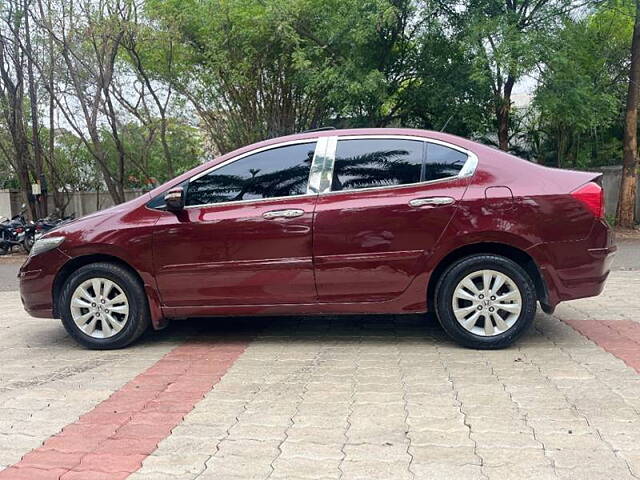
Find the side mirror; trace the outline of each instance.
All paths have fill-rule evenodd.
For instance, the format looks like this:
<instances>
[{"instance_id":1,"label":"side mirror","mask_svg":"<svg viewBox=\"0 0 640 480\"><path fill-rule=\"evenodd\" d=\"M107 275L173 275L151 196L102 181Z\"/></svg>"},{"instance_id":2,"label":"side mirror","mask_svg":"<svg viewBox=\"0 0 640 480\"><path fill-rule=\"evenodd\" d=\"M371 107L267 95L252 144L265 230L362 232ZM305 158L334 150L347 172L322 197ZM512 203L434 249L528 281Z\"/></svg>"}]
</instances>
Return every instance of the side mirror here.
<instances>
[{"instance_id":1,"label":"side mirror","mask_svg":"<svg viewBox=\"0 0 640 480\"><path fill-rule=\"evenodd\" d=\"M178 212L184 210L184 191L182 187L174 187L167 192L164 197L165 204L168 211L174 212Z\"/></svg>"}]
</instances>

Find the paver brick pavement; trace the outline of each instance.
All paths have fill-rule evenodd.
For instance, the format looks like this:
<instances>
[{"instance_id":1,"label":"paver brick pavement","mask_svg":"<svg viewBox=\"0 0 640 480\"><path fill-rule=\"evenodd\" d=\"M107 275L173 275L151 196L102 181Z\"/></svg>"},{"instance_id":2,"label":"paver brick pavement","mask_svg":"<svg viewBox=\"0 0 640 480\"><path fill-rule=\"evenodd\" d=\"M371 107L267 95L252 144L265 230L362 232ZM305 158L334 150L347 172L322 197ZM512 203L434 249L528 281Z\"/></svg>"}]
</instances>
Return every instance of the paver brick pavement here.
<instances>
[{"instance_id":1,"label":"paver brick pavement","mask_svg":"<svg viewBox=\"0 0 640 480\"><path fill-rule=\"evenodd\" d=\"M640 275L636 272L614 272L603 296L562 305L553 317L539 313L534 327L515 347L497 352L462 349L449 341L435 322L420 316L284 318L186 321L144 338L130 349L112 352L89 352L74 345L57 321L31 319L22 312L16 293L1 293L0 382L0 465L9 466L23 458L23 468L5 470L4 478L83 478L85 466L96 479L109 468L109 455L129 454L133 472L125 477L133 480L192 479L431 479L582 478L640 479L640 377L631 360L636 355L633 343L640 337ZM199 366L193 380L175 380L184 371L188 357L157 368L158 360L193 337L222 343L229 338L246 340L248 347L224 373L216 364ZM77 455L90 447L80 442L87 417L110 439L72 470L36 469L47 450L28 453L45 442L56 454ZM121 428L120 421L137 412L145 396L135 385L163 394L145 407L148 412ZM213 378L219 382L202 397L201 386ZM128 427L138 434L127 452ZM70 441L58 442L55 437L64 427ZM149 381L132 380L147 370ZM197 401L192 411L182 406Z\"/></svg>"}]
</instances>

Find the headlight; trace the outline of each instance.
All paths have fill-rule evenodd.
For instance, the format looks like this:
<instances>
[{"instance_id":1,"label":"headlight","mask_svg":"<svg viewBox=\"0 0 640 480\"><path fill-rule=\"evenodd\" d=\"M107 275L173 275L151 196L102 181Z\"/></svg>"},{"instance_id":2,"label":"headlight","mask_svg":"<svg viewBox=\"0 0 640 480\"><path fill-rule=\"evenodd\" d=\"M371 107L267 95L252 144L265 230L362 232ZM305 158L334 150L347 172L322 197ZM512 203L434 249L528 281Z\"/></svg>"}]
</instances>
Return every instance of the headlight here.
<instances>
[{"instance_id":1,"label":"headlight","mask_svg":"<svg viewBox=\"0 0 640 480\"><path fill-rule=\"evenodd\" d=\"M45 252L55 248L62 244L66 237L58 236L53 237L48 237L40 238L34 243L30 252L30 256L34 256Z\"/></svg>"}]
</instances>

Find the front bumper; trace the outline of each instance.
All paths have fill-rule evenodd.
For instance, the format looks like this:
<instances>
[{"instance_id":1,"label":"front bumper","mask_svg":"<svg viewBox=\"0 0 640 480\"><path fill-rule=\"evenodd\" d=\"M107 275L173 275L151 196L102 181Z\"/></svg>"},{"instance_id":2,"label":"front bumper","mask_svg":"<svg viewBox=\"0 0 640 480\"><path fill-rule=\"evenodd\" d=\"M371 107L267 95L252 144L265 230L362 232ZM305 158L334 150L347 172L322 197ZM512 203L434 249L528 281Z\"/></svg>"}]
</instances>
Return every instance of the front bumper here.
<instances>
[{"instance_id":1,"label":"front bumper","mask_svg":"<svg viewBox=\"0 0 640 480\"><path fill-rule=\"evenodd\" d=\"M25 309L33 317L54 318L53 297L53 285L57 274L60 268L71 258L57 248L32 257L30 256L20 268L18 274L21 300Z\"/></svg>"}]
</instances>

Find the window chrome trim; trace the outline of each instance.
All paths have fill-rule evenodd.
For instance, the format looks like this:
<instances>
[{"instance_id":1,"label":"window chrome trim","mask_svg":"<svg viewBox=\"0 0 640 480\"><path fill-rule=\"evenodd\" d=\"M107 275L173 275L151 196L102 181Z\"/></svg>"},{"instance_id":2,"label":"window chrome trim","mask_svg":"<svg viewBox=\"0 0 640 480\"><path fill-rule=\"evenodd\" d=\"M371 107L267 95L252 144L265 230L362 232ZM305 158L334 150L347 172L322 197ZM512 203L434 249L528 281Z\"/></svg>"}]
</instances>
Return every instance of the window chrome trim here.
<instances>
[{"instance_id":1,"label":"window chrome trim","mask_svg":"<svg viewBox=\"0 0 640 480\"><path fill-rule=\"evenodd\" d=\"M316 144L308 181L308 185L307 192L302 194L294 195L253 199L235 200L193 205L185 205L184 209L200 208L212 206L222 205L239 204L251 202L262 202L274 200L278 200L292 198L299 198L311 196L317 193L309 193L309 186L311 183L314 165L319 152L319 147L320 141L323 137L318 138L309 138L305 139L288 141L274 144L252 150L242 153L193 176L187 181L187 185L196 180L216 170L248 156L265 151L277 148L300 144L311 143ZM188 187L186 191L186 197L188 194Z\"/></svg>"},{"instance_id":2,"label":"window chrome trim","mask_svg":"<svg viewBox=\"0 0 640 480\"><path fill-rule=\"evenodd\" d=\"M307 194L318 194L320 191L322 176L325 167L327 151L328 137L319 137L317 141L308 181Z\"/></svg>"},{"instance_id":3,"label":"window chrome trim","mask_svg":"<svg viewBox=\"0 0 640 480\"><path fill-rule=\"evenodd\" d=\"M327 149L326 149L324 165L319 191L322 194L331 192L331 186L337 145L338 137L336 136L327 137Z\"/></svg>"},{"instance_id":4,"label":"window chrome trim","mask_svg":"<svg viewBox=\"0 0 640 480\"><path fill-rule=\"evenodd\" d=\"M421 185L427 185L465 178L471 177L475 173L478 163L478 158L476 154L471 151L459 146L445 141L418 136L406 135L382 134L377 134L373 135L350 135L331 137L336 140L332 151L327 152L329 167L325 169L325 177L328 181L328 185L324 186L320 193L328 194L355 192L398 188ZM344 140L360 140L362 139L379 139L410 140L436 144L456 150L467 155L467 159L457 175L438 179L399 185L386 185L356 189L332 191L331 186L337 146L337 141Z\"/></svg>"},{"instance_id":5,"label":"window chrome trim","mask_svg":"<svg viewBox=\"0 0 640 480\"><path fill-rule=\"evenodd\" d=\"M291 199L313 197L317 196L317 194L309 194L306 193L302 194L287 196L269 197L265 198L251 199L235 200L229 201L185 206L184 208L185 210L195 208L202 208L206 207L223 206L250 203L256 203L287 199Z\"/></svg>"}]
</instances>

